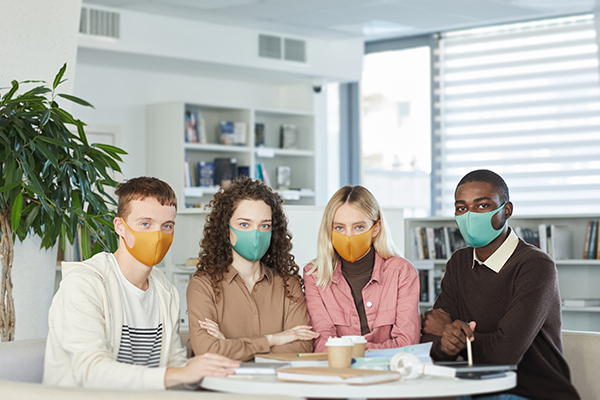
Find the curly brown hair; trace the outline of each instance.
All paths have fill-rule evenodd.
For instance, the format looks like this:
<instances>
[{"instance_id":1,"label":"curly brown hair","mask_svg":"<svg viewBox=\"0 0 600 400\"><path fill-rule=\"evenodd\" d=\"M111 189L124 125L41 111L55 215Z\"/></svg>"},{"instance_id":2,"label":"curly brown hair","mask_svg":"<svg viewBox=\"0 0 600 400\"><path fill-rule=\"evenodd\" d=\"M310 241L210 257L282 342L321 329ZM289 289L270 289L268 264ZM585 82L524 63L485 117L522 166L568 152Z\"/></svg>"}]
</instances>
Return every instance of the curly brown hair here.
<instances>
[{"instance_id":1,"label":"curly brown hair","mask_svg":"<svg viewBox=\"0 0 600 400\"><path fill-rule=\"evenodd\" d=\"M296 300L290 292L289 278L296 279L303 285L303 281L299 273L299 268L290 252L292 248L292 235L287 229L287 219L282 209L283 199L269 187L261 181L245 177L234 181L231 185L218 191L208 205L211 210L207 217L203 233L203 238L200 244L199 261L195 275L201 276L206 275L210 278L217 301L219 301L221 290L221 282L233 261L232 248L229 244L229 222L239 203L243 200L261 200L271 208L272 216L272 226L271 243L266 253L261 260L264 266L270 269L283 278L285 295L292 300Z\"/></svg>"}]
</instances>

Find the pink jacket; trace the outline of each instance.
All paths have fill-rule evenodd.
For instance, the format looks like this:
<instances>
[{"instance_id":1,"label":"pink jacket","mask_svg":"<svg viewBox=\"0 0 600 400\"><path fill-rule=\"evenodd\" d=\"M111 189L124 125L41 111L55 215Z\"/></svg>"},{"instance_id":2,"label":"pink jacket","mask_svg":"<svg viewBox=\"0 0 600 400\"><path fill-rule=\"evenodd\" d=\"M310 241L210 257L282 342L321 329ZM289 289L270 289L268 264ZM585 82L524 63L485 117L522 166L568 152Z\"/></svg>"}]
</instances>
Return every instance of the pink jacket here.
<instances>
[{"instance_id":1,"label":"pink jacket","mask_svg":"<svg viewBox=\"0 0 600 400\"><path fill-rule=\"evenodd\" d=\"M417 270L408 260L400 257L382 258L376 253L374 268L372 277L362 291L368 324L371 331L367 336L367 348L376 349L400 347L420 343L420 318L418 305L419 291L419 282ZM326 352L325 343L330 336L360 335L360 322L349 285L341 273L341 260L334 270L332 284L328 287L316 286L316 276L306 274L312 267L312 263L304 267L304 281L307 306L313 329L321 335L314 341L314 352Z\"/></svg>"}]
</instances>

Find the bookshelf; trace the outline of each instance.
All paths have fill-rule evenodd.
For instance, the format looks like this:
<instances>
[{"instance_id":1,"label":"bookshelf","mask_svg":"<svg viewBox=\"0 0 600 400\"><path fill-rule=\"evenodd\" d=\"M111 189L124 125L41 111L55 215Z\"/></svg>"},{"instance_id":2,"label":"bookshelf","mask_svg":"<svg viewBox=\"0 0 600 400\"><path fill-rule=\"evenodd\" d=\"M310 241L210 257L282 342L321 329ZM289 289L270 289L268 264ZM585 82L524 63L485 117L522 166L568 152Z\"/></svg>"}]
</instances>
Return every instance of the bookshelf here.
<instances>
[{"instance_id":1,"label":"bookshelf","mask_svg":"<svg viewBox=\"0 0 600 400\"><path fill-rule=\"evenodd\" d=\"M584 298L600 298L600 260L590 259L583 259L583 252L588 221L600 219L598 215L557 215L549 216L542 215L538 216L514 216L509 219L509 225L514 228L537 230L541 224L548 226L553 225L566 226L570 228L570 235L567 239L572 249L572 257L567 259L556 259L561 298L565 299ZM406 257L414 264L417 269L428 271L427 282L427 290L429 294L429 301L420 302L421 312L433 306L434 299L432 295L435 291L435 278L442 276L447 259L420 259L415 253L414 243L413 245L415 228L420 227L430 228L445 227L457 227L453 217L431 217L405 219L405 249ZM600 307L562 307L563 329L590 331L600 331Z\"/></svg>"},{"instance_id":2,"label":"bookshelf","mask_svg":"<svg viewBox=\"0 0 600 400\"><path fill-rule=\"evenodd\" d=\"M201 208L208 203L219 187L190 187L186 185L185 168L185 159L197 176L197 166L199 162L212 162L217 158L235 159L237 166L247 166L251 177L258 178L257 163L267 173L272 188L277 189L277 168L281 166L290 167L291 173L290 187L279 192L287 203L299 205L315 205L315 156L314 119L313 114L295 111L243 108L175 102L147 106L146 113L147 140L146 163L148 175L157 177L171 184L178 198L178 209L180 213L202 213ZM222 121L242 122L247 130L242 144L220 144L220 126ZM198 136L200 143L186 141L186 112L201 116L202 123L197 123L202 132ZM296 131L296 143L293 149L284 149L280 147L280 129L283 124L294 126ZM262 124L264 131L263 144L257 145L255 138L255 124ZM196 186L198 182L193 182L191 186Z\"/></svg>"}]
</instances>

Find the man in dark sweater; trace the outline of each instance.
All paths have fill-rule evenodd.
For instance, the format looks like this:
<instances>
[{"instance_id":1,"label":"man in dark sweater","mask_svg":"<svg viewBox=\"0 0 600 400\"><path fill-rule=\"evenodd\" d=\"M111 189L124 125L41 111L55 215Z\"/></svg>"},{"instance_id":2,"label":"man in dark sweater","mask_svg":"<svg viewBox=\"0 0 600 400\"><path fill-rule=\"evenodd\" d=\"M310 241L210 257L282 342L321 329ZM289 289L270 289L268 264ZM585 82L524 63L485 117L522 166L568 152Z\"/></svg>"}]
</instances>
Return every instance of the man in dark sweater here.
<instances>
[{"instance_id":1,"label":"man in dark sweater","mask_svg":"<svg viewBox=\"0 0 600 400\"><path fill-rule=\"evenodd\" d=\"M459 354L466 358L466 341L471 340L474 363L517 364L517 387L502 394L502 399L550 399L563 400L580 399L570 380L569 368L562 354L561 325L561 309L556 267L547 254L519 239L507 223L513 211L506 184L500 176L489 170L478 170L469 173L460 181L455 192L455 218L468 247L456 251L448 261L440 292L433 309L424 314L421 342L433 342L431 355L434 360L455 360ZM483 399L499 399L498 394L477 397Z\"/></svg>"}]
</instances>

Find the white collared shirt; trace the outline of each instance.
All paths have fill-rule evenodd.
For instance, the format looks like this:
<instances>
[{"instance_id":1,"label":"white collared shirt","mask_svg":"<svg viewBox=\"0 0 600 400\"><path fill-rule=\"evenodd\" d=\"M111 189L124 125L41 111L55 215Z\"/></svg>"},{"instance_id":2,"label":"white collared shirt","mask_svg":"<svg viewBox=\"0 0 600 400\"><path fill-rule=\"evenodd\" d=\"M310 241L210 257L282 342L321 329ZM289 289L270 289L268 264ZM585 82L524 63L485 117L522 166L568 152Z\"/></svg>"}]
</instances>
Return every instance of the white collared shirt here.
<instances>
[{"instance_id":1,"label":"white collared shirt","mask_svg":"<svg viewBox=\"0 0 600 400\"><path fill-rule=\"evenodd\" d=\"M478 258L475 247L473 250L473 263L472 268L474 268L476 262L481 265L484 265L493 271L497 273L501 270L507 261L514 252L517 246L519 241L518 237L512 228L510 228L509 233L506 239L502 244L484 263Z\"/></svg>"}]
</instances>

